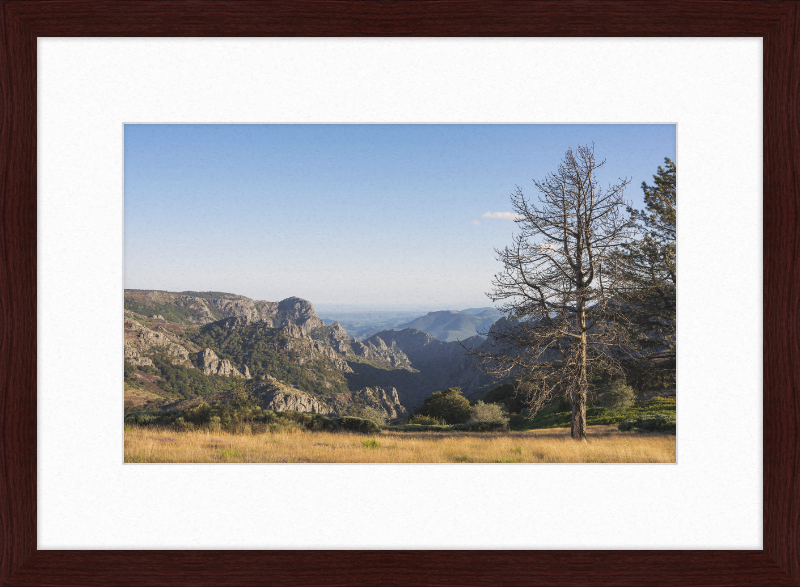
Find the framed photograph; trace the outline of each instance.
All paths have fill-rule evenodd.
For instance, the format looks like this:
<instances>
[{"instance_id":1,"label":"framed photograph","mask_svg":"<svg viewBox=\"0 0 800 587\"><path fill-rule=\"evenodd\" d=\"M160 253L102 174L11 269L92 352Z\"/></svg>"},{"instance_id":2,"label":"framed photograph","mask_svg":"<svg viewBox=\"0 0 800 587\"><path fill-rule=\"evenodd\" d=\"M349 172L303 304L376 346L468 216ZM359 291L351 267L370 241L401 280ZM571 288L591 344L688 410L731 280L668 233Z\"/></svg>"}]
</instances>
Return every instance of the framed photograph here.
<instances>
[{"instance_id":1,"label":"framed photograph","mask_svg":"<svg viewBox=\"0 0 800 587\"><path fill-rule=\"evenodd\" d=\"M201 3L7 2L3 6L3 214L2 477L0 500L4 537L0 584L330 584L561 584L788 585L800 582L797 521L792 509L798 501L795 301L797 133L797 4L675 2L653 14L652 6L638 3L506 5L474 2L366 4L355 2ZM122 200L160 176L153 198L177 179L198 180L224 156L192 135L181 137L207 165L185 169L156 141L122 144L137 133L176 122L184 132L211 123L275 123L288 131L361 124L519 124L562 123L676 124L678 179L685 197L679 224L680 271L688 286L679 292L679 384L677 465L483 465L470 458L448 465L135 465L147 455L123 453L121 394L103 390L119 389L123 276L146 265L122 256ZM223 185L217 202L196 182L195 195L167 214L140 200L125 235L150 240L149 258L177 277L187 262L193 271L225 273L225 242L202 249L220 256L178 254L194 246L170 222L198 217L215 204L237 224ZM191 368L264 378L262 356L242 361L206 332L186 334ZM159 375L175 397L154 398L143 382L165 359L130 345L130 407L171 399L191 401L167 362ZM124 306L140 329L163 333L186 322L168 303L153 313L133 290ZM284 137L283 172L311 175L324 187L325 166L304 158L293 137ZM323 236L327 217L348 225L342 211L298 204L274 209L288 224L315 213ZM466 218L466 229L520 218L495 205ZM267 157L255 137L236 136L253 158ZM347 149L380 158L380 138ZM241 200L240 238L246 240L252 202ZM235 449L214 446L215 462L237 461ZM357 215L373 201L353 195L346 210ZM435 212L419 201L407 220ZM489 146L511 138L482 136L490 167ZM206 225L202 237L213 244L216 227ZM423 154L431 143L406 137ZM379 440L358 450L377 452ZM138 148L146 159L127 160Z\"/></svg>"},{"instance_id":2,"label":"framed photograph","mask_svg":"<svg viewBox=\"0 0 800 587\"><path fill-rule=\"evenodd\" d=\"M676 463L676 124L589 124L125 124L125 166L125 463ZM531 190L519 187L532 172L538 178ZM574 220L563 225L565 209Z\"/></svg>"}]
</instances>

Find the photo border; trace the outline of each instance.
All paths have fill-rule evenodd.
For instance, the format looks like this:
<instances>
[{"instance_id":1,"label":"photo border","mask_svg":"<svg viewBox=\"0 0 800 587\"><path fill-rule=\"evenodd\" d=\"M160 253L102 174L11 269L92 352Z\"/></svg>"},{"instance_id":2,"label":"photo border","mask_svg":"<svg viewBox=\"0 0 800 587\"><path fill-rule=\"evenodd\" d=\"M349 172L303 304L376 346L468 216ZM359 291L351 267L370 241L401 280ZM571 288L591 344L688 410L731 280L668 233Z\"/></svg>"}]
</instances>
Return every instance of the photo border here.
<instances>
[{"instance_id":1,"label":"photo border","mask_svg":"<svg viewBox=\"0 0 800 587\"><path fill-rule=\"evenodd\" d=\"M797 337L800 278L800 209L800 121L798 115L800 76L800 6L797 2L701 1L658 3L634 1L513 3L476 1L432 2L382 2L287 0L273 2L131 1L1 1L3 43L0 49L0 90L3 104L0 137L0 202L2 253L0 257L0 382L0 522L3 534L0 564L0 585L213 585L310 584L517 585L521 583L556 585L800 585L800 407L795 383L800 375L800 345ZM37 141L37 37L69 37L310 37L386 36L571 37L763 37L763 239L763 369L763 471L763 550L457 551L352 551L201 551L37 550L37 379Z\"/></svg>"}]
</instances>

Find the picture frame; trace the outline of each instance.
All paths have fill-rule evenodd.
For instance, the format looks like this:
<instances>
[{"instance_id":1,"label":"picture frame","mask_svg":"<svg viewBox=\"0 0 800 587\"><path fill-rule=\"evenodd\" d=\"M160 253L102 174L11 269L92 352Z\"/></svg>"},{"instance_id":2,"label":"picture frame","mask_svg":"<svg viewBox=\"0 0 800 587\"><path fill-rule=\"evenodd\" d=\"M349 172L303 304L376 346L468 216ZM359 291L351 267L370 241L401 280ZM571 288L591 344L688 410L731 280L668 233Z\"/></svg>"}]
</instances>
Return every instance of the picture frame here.
<instances>
[{"instance_id":1,"label":"picture frame","mask_svg":"<svg viewBox=\"0 0 800 587\"><path fill-rule=\"evenodd\" d=\"M797 305L800 265L798 251L800 152L798 93L800 7L797 2L672 2L663 5L636 1L503 3L474 1L446 2L395 2L319 1L235 2L131 1L123 3L94 1L56 2L10 0L2 3L3 46L0 55L3 113L0 146L2 161L0 184L3 253L0 257L0 305L3 321L0 354L1 396L0 520L3 534L0 585L246 585L277 584L550 585L800 585L800 467L800 415L796 382L800 376ZM573 551L230 551L37 551L37 363L36 38L42 36L194 36L634 36L763 37L764 118L763 401L764 428L763 447L763 550Z\"/></svg>"}]
</instances>

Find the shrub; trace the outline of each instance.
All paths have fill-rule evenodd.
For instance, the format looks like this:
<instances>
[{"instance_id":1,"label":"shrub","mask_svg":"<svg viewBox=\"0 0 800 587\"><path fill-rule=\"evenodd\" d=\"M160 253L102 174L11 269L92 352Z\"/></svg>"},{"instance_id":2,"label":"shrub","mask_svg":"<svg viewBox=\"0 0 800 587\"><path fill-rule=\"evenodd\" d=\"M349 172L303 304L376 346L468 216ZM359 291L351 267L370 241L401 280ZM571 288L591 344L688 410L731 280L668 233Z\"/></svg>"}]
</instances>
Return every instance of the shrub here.
<instances>
[{"instance_id":1,"label":"shrub","mask_svg":"<svg viewBox=\"0 0 800 587\"><path fill-rule=\"evenodd\" d=\"M445 432L451 430L451 426L447 425L430 425L408 424L402 425L391 426L386 429L393 431L406 432L419 432L426 431Z\"/></svg>"},{"instance_id":2,"label":"shrub","mask_svg":"<svg viewBox=\"0 0 800 587\"><path fill-rule=\"evenodd\" d=\"M494 388L487 392L483 399L487 403L496 403L504 405L506 409L509 413L520 413L527 405L525 401L525 393L516 389L515 383L506 383Z\"/></svg>"},{"instance_id":3,"label":"shrub","mask_svg":"<svg viewBox=\"0 0 800 587\"><path fill-rule=\"evenodd\" d=\"M440 419L449 424L463 423L468 421L470 417L471 408L468 400L461 395L461 390L458 386L442 391L437 391L423 401L423 405L418 409L416 413Z\"/></svg>"},{"instance_id":4,"label":"shrub","mask_svg":"<svg viewBox=\"0 0 800 587\"><path fill-rule=\"evenodd\" d=\"M634 404L636 397L636 393L634 389L626 384L621 380L615 380L611 385L610 389L604 394L604 400L608 407L614 409L622 409L630 407Z\"/></svg>"},{"instance_id":5,"label":"shrub","mask_svg":"<svg viewBox=\"0 0 800 587\"><path fill-rule=\"evenodd\" d=\"M520 414L512 414L509 418L509 425L512 429L516 429L522 427L531 421L527 416Z\"/></svg>"},{"instance_id":6,"label":"shrub","mask_svg":"<svg viewBox=\"0 0 800 587\"><path fill-rule=\"evenodd\" d=\"M412 425L429 425L440 426L444 424L444 422L437 418L420 414L412 414L408 421L408 424Z\"/></svg>"},{"instance_id":7,"label":"shrub","mask_svg":"<svg viewBox=\"0 0 800 587\"><path fill-rule=\"evenodd\" d=\"M136 413L138 414L132 414L125 417L125 424L132 424L142 426L146 426L154 422L158 419L158 415L152 414Z\"/></svg>"},{"instance_id":8,"label":"shrub","mask_svg":"<svg viewBox=\"0 0 800 587\"><path fill-rule=\"evenodd\" d=\"M660 432L674 434L676 433L676 421L660 416L649 418L637 418L633 420L629 420L622 422L618 425L618 429L622 431L651 432Z\"/></svg>"},{"instance_id":9,"label":"shrub","mask_svg":"<svg viewBox=\"0 0 800 587\"><path fill-rule=\"evenodd\" d=\"M386 413L379 409L372 407L367 406L362 408L359 412L359 417L373 422L379 426L385 426L387 423L387 417Z\"/></svg>"},{"instance_id":10,"label":"shrub","mask_svg":"<svg viewBox=\"0 0 800 587\"><path fill-rule=\"evenodd\" d=\"M503 430L507 428L507 422L491 422L469 421L470 422L455 424L451 426L451 430L478 432L487 432Z\"/></svg>"},{"instance_id":11,"label":"shrub","mask_svg":"<svg viewBox=\"0 0 800 587\"><path fill-rule=\"evenodd\" d=\"M211 408L208 404L203 402L191 408L184 410L182 414L183 419L191 423L201 424L209 422L211 417Z\"/></svg>"},{"instance_id":12,"label":"shrub","mask_svg":"<svg viewBox=\"0 0 800 587\"><path fill-rule=\"evenodd\" d=\"M485 403L479 400L472 409L469 422L501 423L504 427L508 425L509 419L503 405L493 403Z\"/></svg>"},{"instance_id":13,"label":"shrub","mask_svg":"<svg viewBox=\"0 0 800 587\"><path fill-rule=\"evenodd\" d=\"M340 429L350 431L368 434L371 434L380 432L380 427L370 420L349 416L345 416L335 420Z\"/></svg>"},{"instance_id":14,"label":"shrub","mask_svg":"<svg viewBox=\"0 0 800 587\"><path fill-rule=\"evenodd\" d=\"M381 447L381 443L379 442L375 439L374 440L373 438L362 441L363 446L368 449L376 449Z\"/></svg>"},{"instance_id":15,"label":"shrub","mask_svg":"<svg viewBox=\"0 0 800 587\"><path fill-rule=\"evenodd\" d=\"M566 394L561 397L557 406L557 412L567 412L567 411L571 412L572 408L571 402L568 396Z\"/></svg>"}]
</instances>

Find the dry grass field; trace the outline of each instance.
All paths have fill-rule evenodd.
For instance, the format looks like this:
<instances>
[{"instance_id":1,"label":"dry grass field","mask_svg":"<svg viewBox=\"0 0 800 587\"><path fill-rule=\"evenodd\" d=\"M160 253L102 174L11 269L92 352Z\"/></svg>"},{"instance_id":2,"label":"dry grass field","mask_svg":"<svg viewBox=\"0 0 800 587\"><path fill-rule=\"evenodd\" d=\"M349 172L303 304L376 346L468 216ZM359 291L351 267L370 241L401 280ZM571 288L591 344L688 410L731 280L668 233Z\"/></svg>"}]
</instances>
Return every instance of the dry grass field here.
<instances>
[{"instance_id":1,"label":"dry grass field","mask_svg":"<svg viewBox=\"0 0 800 587\"><path fill-rule=\"evenodd\" d=\"M370 436L349 433L296 430L261 434L238 434L204 431L179 432L149 428L125 427L125 463L621 463L676 463L676 436L657 433L620 432L615 425L589 427L587 442L575 442L569 436L569 428L493 433L446 432L396 432L386 431Z\"/></svg>"}]
</instances>

